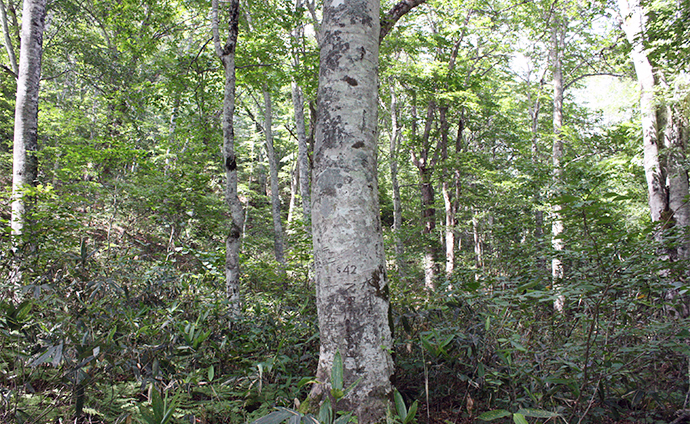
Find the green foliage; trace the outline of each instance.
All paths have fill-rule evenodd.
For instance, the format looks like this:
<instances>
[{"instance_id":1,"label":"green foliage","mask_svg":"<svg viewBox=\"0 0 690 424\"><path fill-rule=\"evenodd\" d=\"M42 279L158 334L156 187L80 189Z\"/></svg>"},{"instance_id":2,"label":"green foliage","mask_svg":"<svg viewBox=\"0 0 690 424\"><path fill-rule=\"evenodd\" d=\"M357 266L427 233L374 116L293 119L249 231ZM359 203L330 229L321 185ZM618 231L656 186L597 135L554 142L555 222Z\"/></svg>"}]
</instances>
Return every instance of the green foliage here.
<instances>
[{"instance_id":1,"label":"green foliage","mask_svg":"<svg viewBox=\"0 0 690 424\"><path fill-rule=\"evenodd\" d=\"M299 411L286 408L279 407L274 411L252 422L252 424L279 424L283 422L311 424L345 424L354 420L351 412L336 412L333 408L330 397L323 401L316 417L310 414L305 414ZM361 378L356 381L346 389L344 389L342 356L338 350L334 357L331 372L331 389L330 394L335 404L349 393L359 382Z\"/></svg>"},{"instance_id":2,"label":"green foliage","mask_svg":"<svg viewBox=\"0 0 690 424\"><path fill-rule=\"evenodd\" d=\"M410 424L416 422L416 415L418 408L418 401L414 401L408 410L402 397L398 390L394 388L394 392L395 416L392 412L389 406L387 417L387 424L395 424L399 423L404 424Z\"/></svg>"},{"instance_id":3,"label":"green foliage","mask_svg":"<svg viewBox=\"0 0 690 424\"><path fill-rule=\"evenodd\" d=\"M543 418L547 420L560 417L559 414L537 409L529 408L531 409L524 409L522 408L514 413L504 410L500 410L488 411L480 415L478 418L485 421L491 421L506 417L512 417L515 424L528 424L526 417Z\"/></svg>"},{"instance_id":4,"label":"green foliage","mask_svg":"<svg viewBox=\"0 0 690 424\"><path fill-rule=\"evenodd\" d=\"M142 423L149 424L167 424L171 420L176 409L176 398L170 399L167 393L163 398L157 388L152 386L149 388L150 398L150 408L140 405L139 410L143 419Z\"/></svg>"}]
</instances>

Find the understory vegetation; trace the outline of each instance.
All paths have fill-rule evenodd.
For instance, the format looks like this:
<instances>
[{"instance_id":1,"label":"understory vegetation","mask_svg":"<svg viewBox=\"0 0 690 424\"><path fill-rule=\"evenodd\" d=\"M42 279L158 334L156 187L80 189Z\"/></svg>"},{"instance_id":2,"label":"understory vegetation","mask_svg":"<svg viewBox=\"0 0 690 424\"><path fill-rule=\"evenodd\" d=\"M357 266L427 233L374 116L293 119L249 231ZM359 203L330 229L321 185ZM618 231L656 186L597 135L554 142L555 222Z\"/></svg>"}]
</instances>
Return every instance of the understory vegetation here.
<instances>
[{"instance_id":1,"label":"understory vegetation","mask_svg":"<svg viewBox=\"0 0 690 424\"><path fill-rule=\"evenodd\" d=\"M166 237L167 227L151 227L150 232L124 221L125 209L102 211L109 226L86 225L61 218L57 210L65 206L57 197L46 198L39 253L29 255L25 269L27 282L16 297L3 299L0 320L0 386L2 390L1 416L4 422L40 423L81 416L78 422L109 423L142 422L151 407L152 392L159 391L173 410L171 422L244 423L266 415L276 406L292 407L307 396L318 358L318 333L313 284L309 278L309 248L298 228L290 239L290 266L283 275L272 264L270 240L259 233L246 235L243 278L244 312L241 318L229 323L223 293L223 252L219 249L207 250L197 241ZM687 401L690 348L682 265L659 261L652 227L626 229L619 219L620 206L630 199L606 193L596 199L570 199L565 211L571 231L563 259L570 271L561 291L568 301L565 313L554 312L550 277L532 250L518 252L519 236L508 224L495 235L494 254L512 249L502 268L489 271L466 267L440 282L435 292L424 292L411 254L406 275L391 271L396 371L393 382L408 404L419 401L419 422L470 422L486 410L534 408L555 413L568 422L607 422L625 418L643 422L670 422ZM9 246L5 245L4 270L9 269ZM98 219L85 212L81 219Z\"/></svg>"},{"instance_id":2,"label":"understory vegetation","mask_svg":"<svg viewBox=\"0 0 690 424\"><path fill-rule=\"evenodd\" d=\"M191 424L250 423L275 411L301 411L313 385L320 353L311 231L308 213L303 212L300 165L311 170L317 105L319 1L248 0L240 3L234 130L238 197L245 214L241 236L241 315L232 316L226 294L226 236L238 233L225 200L226 166L223 162L223 66L214 53L207 2L195 0L51 0L44 43L38 122L37 178L19 190L28 206L21 231L12 232L12 157L16 82L5 47L0 54L0 422L23 424ZM400 401L387 417L390 424L495 422L534 423L678 423L690 421L690 315L687 228L671 215L652 223L648 201L640 95L615 6L605 1L428 0L402 18L381 42L379 67L378 156L379 205L389 280L395 373L391 381L412 415ZM661 182L687 175L688 110L687 1L648 1L651 35L645 45L656 70L664 69L666 78L653 99L677 120L679 143L659 152L658 163L674 165ZM9 38L18 52L21 11L18 0L0 0L7 9ZM276 234L273 211L285 230L284 265L274 252ZM557 56L561 70L561 103L552 100ZM305 138L299 134L295 103L303 107ZM560 260L564 277L553 279L552 259ZM221 2L220 22L229 22L226 2ZM384 13L397 2L383 2ZM271 189L271 171L279 184Z\"/></svg>"}]
</instances>

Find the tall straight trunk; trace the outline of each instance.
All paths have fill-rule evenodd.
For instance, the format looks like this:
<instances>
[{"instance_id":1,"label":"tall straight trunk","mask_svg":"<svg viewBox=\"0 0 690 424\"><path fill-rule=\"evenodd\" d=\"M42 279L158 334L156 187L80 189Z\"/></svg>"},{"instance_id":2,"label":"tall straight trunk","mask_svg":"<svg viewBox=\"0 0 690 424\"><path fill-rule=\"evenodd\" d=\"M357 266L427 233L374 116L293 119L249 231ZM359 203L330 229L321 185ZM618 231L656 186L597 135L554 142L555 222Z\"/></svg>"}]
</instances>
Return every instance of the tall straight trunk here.
<instances>
[{"instance_id":1,"label":"tall straight trunk","mask_svg":"<svg viewBox=\"0 0 690 424\"><path fill-rule=\"evenodd\" d=\"M299 183L299 174L298 163L295 163L291 171L290 194L290 199L288 209L288 215L287 219L288 227L290 227L293 222L295 218L295 211L297 207L297 203Z\"/></svg>"},{"instance_id":2,"label":"tall straight trunk","mask_svg":"<svg viewBox=\"0 0 690 424\"><path fill-rule=\"evenodd\" d=\"M311 393L312 404L317 404L330 394L329 382L335 354L339 351L343 358L343 378L345 387L357 382L347 397L340 401L336 409L353 411L361 424L377 423L384 419L391 390L390 376L393 372L391 331L388 323L389 293L378 199L377 163L377 116L379 13L379 0L325 0L320 37L321 42L318 105L312 186L312 219L317 303L320 332L320 352L316 384Z\"/></svg>"},{"instance_id":3,"label":"tall straight trunk","mask_svg":"<svg viewBox=\"0 0 690 424\"><path fill-rule=\"evenodd\" d=\"M564 90L561 55L564 46L565 24L556 19L553 24L551 38L551 62L553 74L553 149L552 153L553 167L553 179L556 195L560 194L560 188L562 184L562 160L564 152L564 147L562 134L563 118L563 98ZM557 311L562 312L564 308L565 298L562 292L562 282L564 275L563 265L559 256L565 247L561 237L564 229L561 213L562 205L553 202L552 207L552 245L554 252L552 260L552 283L556 296L554 307Z\"/></svg>"},{"instance_id":4,"label":"tall straight trunk","mask_svg":"<svg viewBox=\"0 0 690 424\"><path fill-rule=\"evenodd\" d=\"M284 238L281 217L277 160L274 148L272 129L272 103L268 87L265 83L263 87L264 110L265 114L264 127L267 156L268 156L270 180L271 194L271 208L274 230L274 249L276 261L284 268L286 265L284 254Z\"/></svg>"},{"instance_id":5,"label":"tall straight trunk","mask_svg":"<svg viewBox=\"0 0 690 424\"><path fill-rule=\"evenodd\" d=\"M439 113L441 144L442 151L441 155L444 162L442 181L442 196L444 200L445 222L444 232L445 246L445 271L446 275L451 275L454 269L455 255L455 236L456 214L456 202L451 182L455 178L451 178L447 162L449 158L448 153L449 124L447 118L448 106L444 105L439 109Z\"/></svg>"},{"instance_id":6,"label":"tall straight trunk","mask_svg":"<svg viewBox=\"0 0 690 424\"><path fill-rule=\"evenodd\" d=\"M304 103L303 92L296 79L291 82L291 94L296 128L298 143L298 159L299 185L302 207L304 224L308 227L310 223L311 217L310 182L310 175L311 167L309 161L309 144L307 138L304 111ZM304 35L304 28L302 23L298 23L292 34L295 46L299 45ZM292 52L293 58L293 66L297 72L301 63L298 49L294 48ZM295 10L300 10L303 6L303 0L295 0Z\"/></svg>"},{"instance_id":7,"label":"tall straight trunk","mask_svg":"<svg viewBox=\"0 0 690 424\"><path fill-rule=\"evenodd\" d=\"M665 129L665 133L670 150L667 158L668 172L669 210L673 212L673 218L679 231L686 233L690 224L690 206L687 201L689 193L688 174L685 164L687 160L686 150L688 134L686 120L680 111L674 106L669 106L670 117ZM686 259L690 257L690 244L686 234L679 244L676 252L678 259Z\"/></svg>"},{"instance_id":8,"label":"tall straight trunk","mask_svg":"<svg viewBox=\"0 0 690 424\"><path fill-rule=\"evenodd\" d=\"M230 230L226 238L226 261L225 266L226 286L231 318L240 314L241 310L240 285L240 261L239 256L241 247L242 233L244 222L244 210L237 191L237 161L234 145L234 128L235 88L236 81L235 72L235 51L237 43L239 12L239 0L232 0L223 3L228 5L230 14L228 36L225 43L221 45L218 12L218 0L212 0L212 26L215 52L223 63L225 80L224 89L222 124L223 136L223 157L226 176L225 201L230 213Z\"/></svg>"},{"instance_id":9,"label":"tall straight trunk","mask_svg":"<svg viewBox=\"0 0 690 424\"><path fill-rule=\"evenodd\" d=\"M396 266L399 273L404 276L405 275L404 246L402 241L400 232L402 228L402 206L400 190L400 185L398 179L398 162L400 130L398 122L398 109L397 98L393 81L391 81L391 86L390 90L391 96L391 129L389 149L390 158L389 163L393 196L393 231L395 254Z\"/></svg>"},{"instance_id":10,"label":"tall straight trunk","mask_svg":"<svg viewBox=\"0 0 690 424\"><path fill-rule=\"evenodd\" d=\"M18 75L18 66L11 37L9 30L9 25L7 19L7 14L5 5L4 0L0 0L0 19L2 23L3 28L4 40L5 47L7 52L10 63L11 69L15 75Z\"/></svg>"},{"instance_id":11,"label":"tall straight trunk","mask_svg":"<svg viewBox=\"0 0 690 424\"><path fill-rule=\"evenodd\" d=\"M22 243L21 237L25 235L25 227L27 216L31 208L31 200L25 194L25 190L35 185L37 176L38 164L36 153L38 149L38 106L42 56L43 50L42 45L46 11L46 0L24 0L23 17L21 31L21 42L17 84L13 149L13 182L11 226L12 234L15 238L15 247ZM18 267L22 258L18 257L13 278L16 284L21 280L21 273Z\"/></svg>"},{"instance_id":12,"label":"tall straight trunk","mask_svg":"<svg viewBox=\"0 0 690 424\"><path fill-rule=\"evenodd\" d=\"M540 163L540 155L538 143L539 132L539 116L541 109L541 103L540 96L543 84L543 77L540 81L536 98L533 102L529 90L528 93L529 111L530 121L530 126L532 137L531 144L531 162L536 170ZM536 208L534 215L535 226L534 235L536 241L535 245L538 257L537 261L539 269L546 272L547 267L543 252L544 222L544 213L540 208L542 200L538 188L534 196L534 201Z\"/></svg>"},{"instance_id":13,"label":"tall straight trunk","mask_svg":"<svg viewBox=\"0 0 690 424\"><path fill-rule=\"evenodd\" d=\"M436 249L432 239L434 236L436 225L435 193L432 180L433 168L425 167L419 169L420 174L422 213L423 226L422 231L425 241L423 261L425 280L425 287L429 290L435 289L436 273Z\"/></svg>"},{"instance_id":14,"label":"tall straight trunk","mask_svg":"<svg viewBox=\"0 0 690 424\"><path fill-rule=\"evenodd\" d=\"M479 219L477 210L473 208L472 213L472 224L474 247L476 269L480 270L484 268L483 248L482 238L481 236ZM476 277L480 276L476 273Z\"/></svg>"},{"instance_id":15,"label":"tall straight trunk","mask_svg":"<svg viewBox=\"0 0 690 424\"><path fill-rule=\"evenodd\" d=\"M618 0L619 9L622 19L622 26L627 38L633 47L630 53L635 69L640 89L640 107L643 137L643 163L648 190L648 200L652 222L661 221L663 212L668 210L668 192L666 186L666 175L660 153L663 148L658 135L657 108L655 104L654 93L656 84L653 67L648 58L640 39L643 33L646 17L638 0Z\"/></svg>"},{"instance_id":16,"label":"tall straight trunk","mask_svg":"<svg viewBox=\"0 0 690 424\"><path fill-rule=\"evenodd\" d=\"M303 215L303 221L308 227L311 217L310 182L310 176L309 147L306 133L306 129L304 113L304 103L302 91L299 85L295 81L292 84L292 97L298 141L298 158L299 186Z\"/></svg>"},{"instance_id":17,"label":"tall straight trunk","mask_svg":"<svg viewBox=\"0 0 690 424\"><path fill-rule=\"evenodd\" d=\"M430 136L436 109L436 104L432 99L427 106L427 113L424 131L420 141L421 148L418 156L412 151L412 161L418 170L420 183L422 234L426 242L424 247L423 262L426 290L435 290L436 274L436 248L432 240L436 224L435 193L433 185L433 173L440 151L440 139L436 149L432 152L430 141ZM414 99L412 112L413 118L412 132L414 139L417 139L416 122L416 109Z\"/></svg>"}]
</instances>

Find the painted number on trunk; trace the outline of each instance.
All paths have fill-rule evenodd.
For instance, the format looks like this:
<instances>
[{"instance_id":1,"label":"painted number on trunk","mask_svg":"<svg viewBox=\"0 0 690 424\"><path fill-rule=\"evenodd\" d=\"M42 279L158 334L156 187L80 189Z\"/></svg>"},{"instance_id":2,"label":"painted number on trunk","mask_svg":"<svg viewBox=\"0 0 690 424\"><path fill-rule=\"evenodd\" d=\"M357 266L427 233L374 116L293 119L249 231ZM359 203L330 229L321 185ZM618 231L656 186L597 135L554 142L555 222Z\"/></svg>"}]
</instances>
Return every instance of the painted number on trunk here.
<instances>
[{"instance_id":1,"label":"painted number on trunk","mask_svg":"<svg viewBox=\"0 0 690 424\"><path fill-rule=\"evenodd\" d=\"M358 268L354 265L346 265L344 268L340 266L336 267L336 270L338 274L348 274L352 275L356 274L356 268Z\"/></svg>"}]
</instances>

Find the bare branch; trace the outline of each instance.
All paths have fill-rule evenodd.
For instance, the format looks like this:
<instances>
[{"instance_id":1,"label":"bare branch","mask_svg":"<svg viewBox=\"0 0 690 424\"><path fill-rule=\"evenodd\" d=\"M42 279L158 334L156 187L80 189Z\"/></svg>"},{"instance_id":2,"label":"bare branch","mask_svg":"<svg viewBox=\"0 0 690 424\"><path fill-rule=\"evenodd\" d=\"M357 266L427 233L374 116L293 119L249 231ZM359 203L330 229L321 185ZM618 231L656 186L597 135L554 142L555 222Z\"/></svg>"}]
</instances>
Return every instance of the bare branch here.
<instances>
[{"instance_id":1,"label":"bare branch","mask_svg":"<svg viewBox=\"0 0 690 424\"><path fill-rule=\"evenodd\" d=\"M392 29L399 19L414 8L426 2L426 0L402 0L391 8L381 20L379 41L379 45L385 37Z\"/></svg>"}]
</instances>

